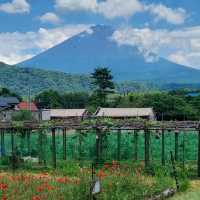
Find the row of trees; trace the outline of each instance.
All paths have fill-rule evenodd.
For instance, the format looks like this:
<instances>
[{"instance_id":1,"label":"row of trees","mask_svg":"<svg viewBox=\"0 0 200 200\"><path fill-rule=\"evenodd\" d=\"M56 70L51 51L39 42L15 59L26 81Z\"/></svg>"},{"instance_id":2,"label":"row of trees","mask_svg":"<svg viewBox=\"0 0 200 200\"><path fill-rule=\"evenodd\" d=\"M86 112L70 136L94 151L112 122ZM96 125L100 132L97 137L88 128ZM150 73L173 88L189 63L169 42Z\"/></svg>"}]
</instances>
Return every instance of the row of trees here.
<instances>
[{"instance_id":1,"label":"row of trees","mask_svg":"<svg viewBox=\"0 0 200 200\"><path fill-rule=\"evenodd\" d=\"M97 68L91 75L92 92L88 93L60 93L56 91L52 90L45 91L35 96L34 100L39 108L88 108L92 111L96 110L97 106L108 107L152 107L154 110L159 120L200 120L200 95L191 96L185 95L189 92L183 90L166 92L135 93L130 93L125 96L115 92L113 77L110 70L106 68ZM16 96L18 95L11 93L8 89L3 88L0 92L0 96L7 96L12 95Z\"/></svg>"}]
</instances>

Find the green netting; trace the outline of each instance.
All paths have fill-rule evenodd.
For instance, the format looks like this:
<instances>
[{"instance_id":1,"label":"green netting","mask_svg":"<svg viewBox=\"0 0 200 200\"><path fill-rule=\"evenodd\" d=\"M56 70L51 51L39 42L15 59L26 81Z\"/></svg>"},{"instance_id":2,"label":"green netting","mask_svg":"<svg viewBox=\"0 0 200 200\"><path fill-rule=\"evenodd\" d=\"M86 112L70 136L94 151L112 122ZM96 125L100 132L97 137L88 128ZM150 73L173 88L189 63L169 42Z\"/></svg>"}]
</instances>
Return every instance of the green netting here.
<instances>
[{"instance_id":1,"label":"green netting","mask_svg":"<svg viewBox=\"0 0 200 200\"><path fill-rule=\"evenodd\" d=\"M135 146L137 141L137 160L144 160L144 131L137 131L138 135L136 142L135 131L121 131L119 142L119 133L116 131L107 131L103 132L101 148L101 159L105 161L111 160L110 161L119 159L122 160L135 160ZM52 165L52 136L50 130L43 130L42 132L36 131L30 133L27 131L17 131L14 135L14 150L17 156L21 158L27 157L38 158L41 165ZM66 154L68 160L76 160L91 161L96 159L96 134L94 130L85 132L71 131L67 131L66 146ZM178 162L188 162L197 160L198 140L197 132L193 131L187 132L179 132L178 145ZM150 160L161 163L162 139L162 134L155 131L150 131ZM172 132L164 131L165 139L165 163L170 162L170 151L175 152L175 133L171 131ZM1 164L5 164L5 157L11 157L12 153L11 139L11 135L9 132L5 132L4 138L5 148L4 153L1 146L0 150L3 155L1 155ZM56 157L58 161L63 159L63 133L61 129L56 130Z\"/></svg>"}]
</instances>

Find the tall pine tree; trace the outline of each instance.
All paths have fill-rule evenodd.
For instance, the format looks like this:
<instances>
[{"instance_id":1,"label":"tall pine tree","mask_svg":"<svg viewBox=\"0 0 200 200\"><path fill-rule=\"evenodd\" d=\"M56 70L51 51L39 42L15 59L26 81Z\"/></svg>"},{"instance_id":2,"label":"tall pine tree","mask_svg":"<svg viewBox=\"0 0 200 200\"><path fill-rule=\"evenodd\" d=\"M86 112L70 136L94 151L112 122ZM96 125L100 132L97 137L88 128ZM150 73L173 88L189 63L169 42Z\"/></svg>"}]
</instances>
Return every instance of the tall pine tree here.
<instances>
[{"instance_id":1,"label":"tall pine tree","mask_svg":"<svg viewBox=\"0 0 200 200\"><path fill-rule=\"evenodd\" d=\"M96 100L100 107L101 106L105 106L106 104L106 99L108 94L113 93L114 89L114 86L113 77L110 70L108 68L104 67L103 68L99 67L100 68L96 68L94 72L91 74L92 84L94 87L94 95L96 98Z\"/></svg>"}]
</instances>

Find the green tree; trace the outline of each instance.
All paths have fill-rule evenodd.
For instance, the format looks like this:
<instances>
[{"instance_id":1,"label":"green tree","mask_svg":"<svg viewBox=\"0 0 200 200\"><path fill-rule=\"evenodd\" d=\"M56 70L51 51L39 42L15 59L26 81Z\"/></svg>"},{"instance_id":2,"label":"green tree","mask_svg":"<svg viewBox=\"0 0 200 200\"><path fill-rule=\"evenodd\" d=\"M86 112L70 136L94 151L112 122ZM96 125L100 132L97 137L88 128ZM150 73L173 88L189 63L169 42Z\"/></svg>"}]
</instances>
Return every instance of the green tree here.
<instances>
[{"instance_id":1,"label":"green tree","mask_svg":"<svg viewBox=\"0 0 200 200\"><path fill-rule=\"evenodd\" d=\"M106 104L106 98L108 94L113 93L115 87L114 86L113 77L110 70L107 68L102 68L98 67L100 68L96 68L94 72L91 75L92 82L91 83L94 87L94 92L93 96L96 100L99 106L105 106Z\"/></svg>"},{"instance_id":2,"label":"green tree","mask_svg":"<svg viewBox=\"0 0 200 200\"><path fill-rule=\"evenodd\" d=\"M31 111L25 110L21 110L12 114L12 120L15 121L30 121L34 118L32 118L32 114Z\"/></svg>"},{"instance_id":3,"label":"green tree","mask_svg":"<svg viewBox=\"0 0 200 200\"><path fill-rule=\"evenodd\" d=\"M50 90L46 91L45 91L39 94L35 97L35 101L38 107L41 108L62 108L62 98L60 94L56 91Z\"/></svg>"},{"instance_id":4,"label":"green tree","mask_svg":"<svg viewBox=\"0 0 200 200\"><path fill-rule=\"evenodd\" d=\"M22 101L22 98L17 94L12 92L8 89L3 87L4 88L0 88L0 96L5 97L12 96L18 98L19 101Z\"/></svg>"}]
</instances>

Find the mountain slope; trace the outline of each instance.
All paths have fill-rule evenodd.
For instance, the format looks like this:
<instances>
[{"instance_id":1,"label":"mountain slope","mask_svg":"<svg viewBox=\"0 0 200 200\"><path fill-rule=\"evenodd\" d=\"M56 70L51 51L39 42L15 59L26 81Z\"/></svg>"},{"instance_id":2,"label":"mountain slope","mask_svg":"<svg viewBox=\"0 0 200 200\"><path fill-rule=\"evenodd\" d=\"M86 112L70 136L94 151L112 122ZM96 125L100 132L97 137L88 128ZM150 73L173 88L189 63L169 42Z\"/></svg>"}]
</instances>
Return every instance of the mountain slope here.
<instances>
[{"instance_id":1,"label":"mountain slope","mask_svg":"<svg viewBox=\"0 0 200 200\"><path fill-rule=\"evenodd\" d=\"M34 94L41 92L41 91L51 89L56 90L62 92L88 91L90 86L88 77L83 75L72 75L60 72L55 72L43 70L35 69L30 69L18 68L14 66L10 66L3 63L0 63L0 85L1 87L5 87L10 89L21 95L23 95L27 96L28 94L29 88L31 89L31 93Z\"/></svg>"},{"instance_id":2,"label":"mountain slope","mask_svg":"<svg viewBox=\"0 0 200 200\"><path fill-rule=\"evenodd\" d=\"M198 70L183 66L170 62L162 58L160 58L157 62L151 63L146 62L143 56L139 53L138 49L128 46L120 46L115 42L110 39L114 31L111 27L105 26L96 26L91 28L91 32L84 32L71 38L56 46L28 60L18 64L20 66L25 67L42 68L40 69L56 70L72 74L89 74L98 66L105 66L110 68L116 80L125 81L123 80L136 81L157 81L167 83L200 83L200 70Z\"/></svg>"}]
</instances>

